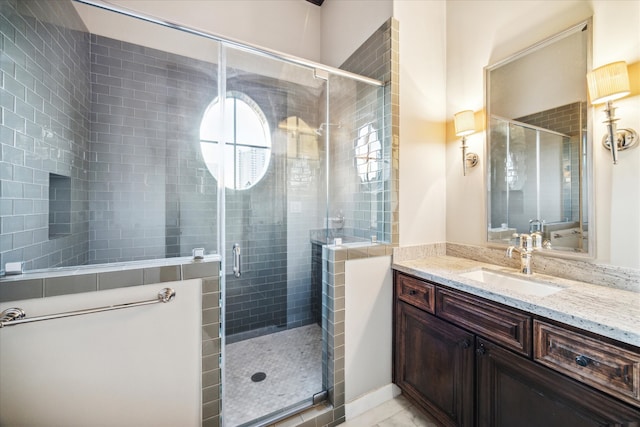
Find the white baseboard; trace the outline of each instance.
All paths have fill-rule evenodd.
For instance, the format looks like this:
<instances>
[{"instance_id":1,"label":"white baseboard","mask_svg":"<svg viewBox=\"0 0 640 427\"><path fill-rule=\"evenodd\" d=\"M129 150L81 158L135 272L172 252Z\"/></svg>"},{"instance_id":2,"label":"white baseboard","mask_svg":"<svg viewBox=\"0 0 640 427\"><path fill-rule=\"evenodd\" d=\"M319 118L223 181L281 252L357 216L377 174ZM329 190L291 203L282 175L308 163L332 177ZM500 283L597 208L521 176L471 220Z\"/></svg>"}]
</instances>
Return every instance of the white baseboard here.
<instances>
[{"instance_id":1,"label":"white baseboard","mask_svg":"<svg viewBox=\"0 0 640 427\"><path fill-rule=\"evenodd\" d=\"M400 389L394 384L389 384L359 397L353 401L345 403L345 416L346 420L351 419L401 394Z\"/></svg>"}]
</instances>

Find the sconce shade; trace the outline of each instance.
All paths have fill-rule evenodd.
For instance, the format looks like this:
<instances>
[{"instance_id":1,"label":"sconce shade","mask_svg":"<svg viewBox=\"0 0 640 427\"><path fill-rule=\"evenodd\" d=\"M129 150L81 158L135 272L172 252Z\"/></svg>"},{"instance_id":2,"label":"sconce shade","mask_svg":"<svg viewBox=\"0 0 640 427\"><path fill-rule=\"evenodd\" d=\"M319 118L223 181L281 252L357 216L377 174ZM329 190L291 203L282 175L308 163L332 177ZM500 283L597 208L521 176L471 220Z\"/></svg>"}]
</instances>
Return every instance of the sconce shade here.
<instances>
[{"instance_id":1,"label":"sconce shade","mask_svg":"<svg viewBox=\"0 0 640 427\"><path fill-rule=\"evenodd\" d=\"M587 81L592 105L603 103L624 97L630 93L630 86L626 62L620 61L608 64L597 68L587 74Z\"/></svg>"},{"instance_id":2,"label":"sconce shade","mask_svg":"<svg viewBox=\"0 0 640 427\"><path fill-rule=\"evenodd\" d=\"M454 114L454 118L455 132L457 136L465 136L471 134L475 132L475 123L474 112L471 110L466 110Z\"/></svg>"}]
</instances>

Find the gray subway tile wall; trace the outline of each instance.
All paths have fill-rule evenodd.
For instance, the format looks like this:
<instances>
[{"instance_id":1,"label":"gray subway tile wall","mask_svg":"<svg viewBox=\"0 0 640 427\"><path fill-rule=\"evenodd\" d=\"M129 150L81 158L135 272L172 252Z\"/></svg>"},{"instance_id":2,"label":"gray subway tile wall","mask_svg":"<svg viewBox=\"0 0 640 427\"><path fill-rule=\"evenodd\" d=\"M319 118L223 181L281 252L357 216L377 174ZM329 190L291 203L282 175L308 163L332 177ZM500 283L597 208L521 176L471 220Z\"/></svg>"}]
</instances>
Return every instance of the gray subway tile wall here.
<instances>
[{"instance_id":1,"label":"gray subway tile wall","mask_svg":"<svg viewBox=\"0 0 640 427\"><path fill-rule=\"evenodd\" d=\"M210 252L216 250L216 182L205 168L199 146L199 132L201 115L216 96L217 65L142 46L91 34L92 144L95 154L91 176L90 209L90 263L97 263L147 259L189 255L194 247L203 247Z\"/></svg>"},{"instance_id":2,"label":"gray subway tile wall","mask_svg":"<svg viewBox=\"0 0 640 427\"><path fill-rule=\"evenodd\" d=\"M226 229L228 246L225 250L228 259L232 259L231 246L239 242L242 253L242 276L236 279L231 272L232 263L227 263L226 280L226 295L227 299L225 332L230 339L261 335L283 328L300 326L313 322L310 307L310 270L311 246L308 230L317 226L319 216L315 194L319 194L319 160L302 158L289 153L281 133L274 132L274 149L270 158L270 165L264 177L249 190L229 191L226 199L227 225ZM299 117L311 126L319 126L318 92L312 88L259 75L245 76L241 78L231 78L227 85L227 90L243 92L261 108L272 130L278 129L280 123L290 117ZM309 172L305 181L297 180L300 176L288 173L301 165ZM296 202L300 208L293 212L287 208Z\"/></svg>"},{"instance_id":3,"label":"gray subway tile wall","mask_svg":"<svg viewBox=\"0 0 640 427\"><path fill-rule=\"evenodd\" d=\"M1 228L3 244L0 250L0 267L9 262L24 261L27 270L69 265L84 264L87 259L87 183L84 173L88 166L89 136L89 37L85 27L70 2L30 1L3 0L0 21L2 47L2 122L0 129L2 185L0 190L3 201ZM48 221L50 193L49 174L69 180L63 191L64 208L58 208L61 198L54 201L52 218Z\"/></svg>"},{"instance_id":4,"label":"gray subway tile wall","mask_svg":"<svg viewBox=\"0 0 640 427\"><path fill-rule=\"evenodd\" d=\"M342 209L348 226L348 234L368 240L374 236L379 241L397 243L397 235L393 233L392 217L388 215L394 209L392 193L395 184L392 169L395 164L393 147L394 135L398 135L398 128L392 126L393 108L378 108L391 98L391 93L397 83L397 74L393 74L392 58L397 54L397 43L393 39L395 23L391 18L377 30L342 64L340 68L376 79L386 83L385 87L376 89L356 83L357 100L355 108L347 103L342 103L343 109L331 107L343 123L355 123L355 127L346 134L341 134L338 130L336 137L345 139L343 143L334 145L332 156L339 163L330 179L331 208L335 211ZM365 157L363 168L359 172L355 167L358 157ZM363 131L368 131L367 137L363 135Z\"/></svg>"}]
</instances>

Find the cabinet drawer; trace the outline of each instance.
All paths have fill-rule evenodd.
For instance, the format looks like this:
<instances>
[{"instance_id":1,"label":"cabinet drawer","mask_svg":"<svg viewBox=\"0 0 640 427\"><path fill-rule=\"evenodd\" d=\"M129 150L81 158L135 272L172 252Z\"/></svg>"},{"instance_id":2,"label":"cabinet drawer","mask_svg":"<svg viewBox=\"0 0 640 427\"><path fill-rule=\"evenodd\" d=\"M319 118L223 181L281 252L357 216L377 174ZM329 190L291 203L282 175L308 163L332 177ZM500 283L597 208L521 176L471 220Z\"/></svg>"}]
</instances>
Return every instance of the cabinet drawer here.
<instances>
[{"instance_id":1,"label":"cabinet drawer","mask_svg":"<svg viewBox=\"0 0 640 427\"><path fill-rule=\"evenodd\" d=\"M435 287L432 283L425 282L415 278L398 273L396 277L396 290L398 299L422 309L430 313L435 313Z\"/></svg>"},{"instance_id":2,"label":"cabinet drawer","mask_svg":"<svg viewBox=\"0 0 640 427\"><path fill-rule=\"evenodd\" d=\"M436 296L436 306L437 316L450 321L468 330L478 334L520 354L531 356L531 317L523 313L487 301L481 300L476 297L470 297L458 292L438 288Z\"/></svg>"},{"instance_id":3,"label":"cabinet drawer","mask_svg":"<svg viewBox=\"0 0 640 427\"><path fill-rule=\"evenodd\" d=\"M534 324L534 359L538 362L579 380L593 387L632 404L640 407L640 354L625 349L612 344L602 342L587 336L536 320Z\"/></svg>"}]
</instances>

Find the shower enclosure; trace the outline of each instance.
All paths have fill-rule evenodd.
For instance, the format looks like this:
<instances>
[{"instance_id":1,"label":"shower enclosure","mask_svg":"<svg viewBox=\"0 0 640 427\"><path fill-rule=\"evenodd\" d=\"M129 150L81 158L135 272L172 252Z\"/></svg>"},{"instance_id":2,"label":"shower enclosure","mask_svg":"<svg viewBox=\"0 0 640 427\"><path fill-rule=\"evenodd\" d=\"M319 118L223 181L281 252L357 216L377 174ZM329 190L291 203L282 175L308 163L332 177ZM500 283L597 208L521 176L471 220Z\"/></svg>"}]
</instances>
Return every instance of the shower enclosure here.
<instances>
[{"instance_id":1,"label":"shower enclosure","mask_svg":"<svg viewBox=\"0 0 640 427\"><path fill-rule=\"evenodd\" d=\"M390 137L385 128L385 87L375 80L252 47L89 1L54 0L0 0L2 47L2 124L0 269L8 263L22 263L24 270L46 274L51 268L97 265L107 268L167 258L220 256L221 263L220 320L223 358L203 357L203 364L220 365L222 417L225 426L258 425L309 406L325 398L332 384L327 372L329 359L326 290L313 277L312 248L336 238L385 241L390 235Z\"/></svg>"},{"instance_id":2,"label":"shower enclosure","mask_svg":"<svg viewBox=\"0 0 640 427\"><path fill-rule=\"evenodd\" d=\"M587 224L583 222L583 191L579 178L583 171L585 150L582 132L577 132L574 137L518 121L491 116L490 195L489 240L509 239L514 232L524 233L541 232L544 240L548 240L552 246L581 249L586 247Z\"/></svg>"}]
</instances>

